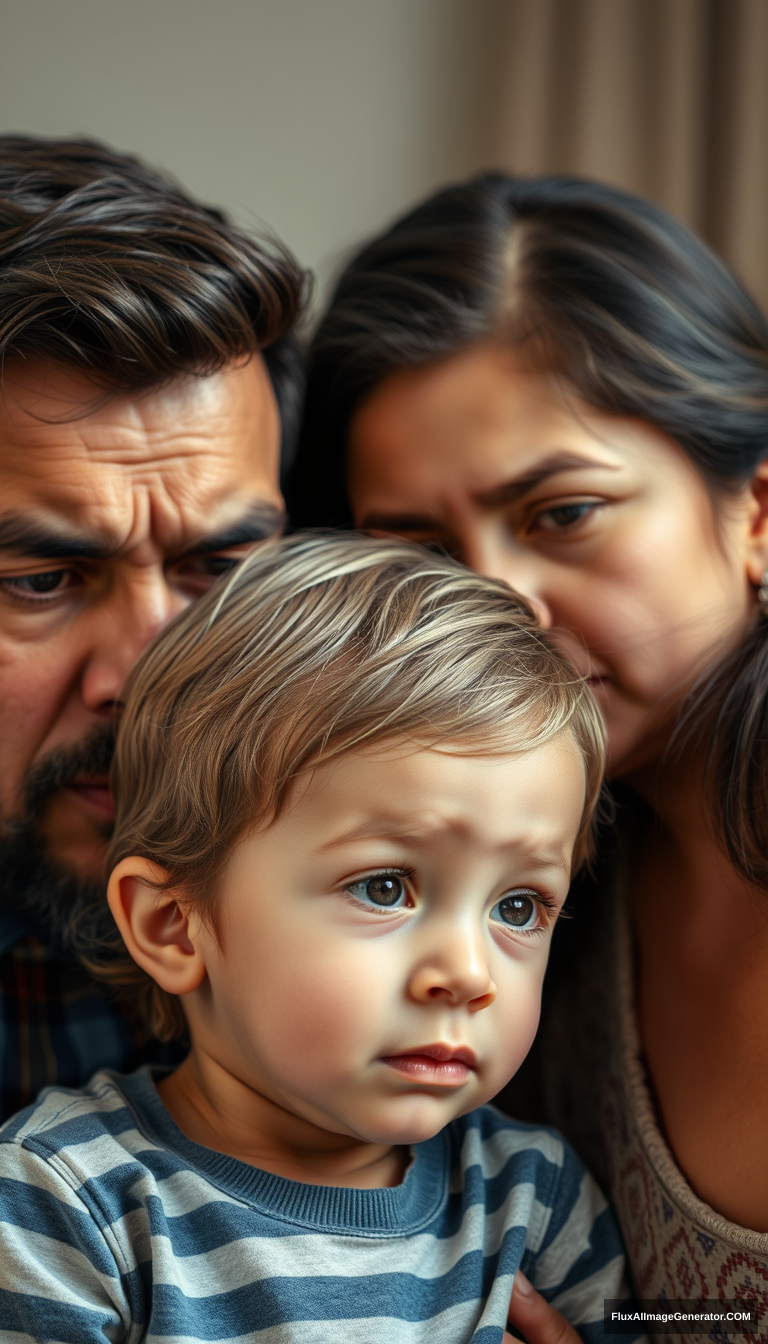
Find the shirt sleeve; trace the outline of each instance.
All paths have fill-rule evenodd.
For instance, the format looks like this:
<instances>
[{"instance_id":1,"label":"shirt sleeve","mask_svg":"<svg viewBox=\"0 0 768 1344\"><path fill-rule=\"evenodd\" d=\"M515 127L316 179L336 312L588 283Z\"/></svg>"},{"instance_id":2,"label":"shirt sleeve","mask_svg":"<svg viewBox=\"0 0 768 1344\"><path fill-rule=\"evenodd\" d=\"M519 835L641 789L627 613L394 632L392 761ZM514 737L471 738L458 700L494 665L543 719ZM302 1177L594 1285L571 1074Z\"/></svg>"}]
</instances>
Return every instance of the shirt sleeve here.
<instances>
[{"instance_id":1,"label":"shirt sleeve","mask_svg":"<svg viewBox=\"0 0 768 1344\"><path fill-rule=\"evenodd\" d=\"M140 1336L140 1326L132 1325L131 1274L118 1265L119 1247L110 1245L111 1232L95 1206L89 1207L87 1193L81 1194L56 1162L13 1142L0 1144L0 1339L9 1344L28 1344L43 1340L63 1344L127 1344Z\"/></svg>"},{"instance_id":2,"label":"shirt sleeve","mask_svg":"<svg viewBox=\"0 0 768 1344\"><path fill-rule=\"evenodd\" d=\"M550 1198L550 1214L544 1235L535 1253L526 1252L521 1267L536 1289L569 1321L588 1344L607 1339L604 1329L604 1299L632 1300L627 1275L623 1242L614 1216L599 1188L571 1148L565 1144L563 1163ZM623 1336L621 1341L645 1339L640 1330L636 1334Z\"/></svg>"}]
</instances>

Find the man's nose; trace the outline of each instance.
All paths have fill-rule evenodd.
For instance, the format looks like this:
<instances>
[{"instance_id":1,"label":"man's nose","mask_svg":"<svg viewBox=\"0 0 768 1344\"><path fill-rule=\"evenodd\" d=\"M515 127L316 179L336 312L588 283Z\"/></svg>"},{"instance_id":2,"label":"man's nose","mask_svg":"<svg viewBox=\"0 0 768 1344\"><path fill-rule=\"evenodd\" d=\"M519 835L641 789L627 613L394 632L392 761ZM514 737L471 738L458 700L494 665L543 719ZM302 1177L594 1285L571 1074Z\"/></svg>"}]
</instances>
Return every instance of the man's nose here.
<instances>
[{"instance_id":1,"label":"man's nose","mask_svg":"<svg viewBox=\"0 0 768 1344\"><path fill-rule=\"evenodd\" d=\"M162 568L157 566L123 578L115 584L91 613L90 645L82 677L82 697L87 708L95 712L108 713L120 704L126 678L134 662L163 626L187 605L186 600L168 586Z\"/></svg>"},{"instance_id":2,"label":"man's nose","mask_svg":"<svg viewBox=\"0 0 768 1344\"><path fill-rule=\"evenodd\" d=\"M503 534L503 528L490 522L466 528L462 540L462 555L465 563L476 572L501 581L527 599L534 611L537 621L542 628L549 629L554 623L551 608L542 589L542 573L536 557L514 543Z\"/></svg>"},{"instance_id":3,"label":"man's nose","mask_svg":"<svg viewBox=\"0 0 768 1344\"><path fill-rule=\"evenodd\" d=\"M410 979L409 992L412 999L420 1003L439 1003L453 1007L465 1007L472 1012L480 1011L493 1003L497 995L497 987L493 983L480 934L461 926L448 931L444 928L436 932L433 947L418 963Z\"/></svg>"}]
</instances>

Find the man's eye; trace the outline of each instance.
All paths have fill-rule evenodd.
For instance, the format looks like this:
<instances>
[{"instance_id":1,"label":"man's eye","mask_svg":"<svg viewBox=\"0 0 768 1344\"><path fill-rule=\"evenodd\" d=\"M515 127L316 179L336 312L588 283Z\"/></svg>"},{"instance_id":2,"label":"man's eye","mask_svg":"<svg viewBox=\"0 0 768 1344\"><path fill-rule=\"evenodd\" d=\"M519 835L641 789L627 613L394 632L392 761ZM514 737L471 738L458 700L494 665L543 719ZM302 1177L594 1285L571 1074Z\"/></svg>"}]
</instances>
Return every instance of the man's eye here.
<instances>
[{"instance_id":1,"label":"man's eye","mask_svg":"<svg viewBox=\"0 0 768 1344\"><path fill-rule=\"evenodd\" d=\"M535 518L534 522L544 530L563 530L580 522L600 506L598 501L584 501L556 506L538 513Z\"/></svg>"},{"instance_id":2,"label":"man's eye","mask_svg":"<svg viewBox=\"0 0 768 1344\"><path fill-rule=\"evenodd\" d=\"M490 913L491 920L502 924L519 932L532 932L542 927L542 913L540 900L535 893L522 890L508 893L496 903Z\"/></svg>"},{"instance_id":3,"label":"man's eye","mask_svg":"<svg viewBox=\"0 0 768 1344\"><path fill-rule=\"evenodd\" d=\"M359 900L380 908L392 909L404 907L408 899L408 892L404 879L396 873L379 873L349 884L347 890Z\"/></svg>"},{"instance_id":4,"label":"man's eye","mask_svg":"<svg viewBox=\"0 0 768 1344\"><path fill-rule=\"evenodd\" d=\"M231 557L220 555L209 555L200 558L200 564L204 571L214 577L219 577L232 571L241 561L245 557Z\"/></svg>"},{"instance_id":5,"label":"man's eye","mask_svg":"<svg viewBox=\"0 0 768 1344\"><path fill-rule=\"evenodd\" d=\"M217 578L230 572L245 557L241 556L228 556L216 554L205 554L197 556L190 556L180 567L180 572L205 577Z\"/></svg>"},{"instance_id":6,"label":"man's eye","mask_svg":"<svg viewBox=\"0 0 768 1344\"><path fill-rule=\"evenodd\" d=\"M71 585L71 575L68 570L61 569L52 571L16 576L10 576L0 579L0 585L10 596L22 601L32 602L44 600L48 597L65 591Z\"/></svg>"},{"instance_id":7,"label":"man's eye","mask_svg":"<svg viewBox=\"0 0 768 1344\"><path fill-rule=\"evenodd\" d=\"M209 590L217 580L231 573L244 557L218 554L190 555L175 564L170 572L172 576L171 581L185 589L189 589L193 596L201 595Z\"/></svg>"}]
</instances>

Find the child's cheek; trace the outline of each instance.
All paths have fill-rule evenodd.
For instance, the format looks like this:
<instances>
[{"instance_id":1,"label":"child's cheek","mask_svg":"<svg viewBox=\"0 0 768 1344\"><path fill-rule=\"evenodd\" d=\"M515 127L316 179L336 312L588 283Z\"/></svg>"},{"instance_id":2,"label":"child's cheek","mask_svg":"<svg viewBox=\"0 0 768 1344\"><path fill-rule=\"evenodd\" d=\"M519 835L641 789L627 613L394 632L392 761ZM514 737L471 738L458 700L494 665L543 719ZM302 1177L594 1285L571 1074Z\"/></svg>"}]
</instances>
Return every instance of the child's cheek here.
<instances>
[{"instance_id":1,"label":"child's cheek","mask_svg":"<svg viewBox=\"0 0 768 1344\"><path fill-rule=\"evenodd\" d=\"M508 968L508 976L499 975L497 983L498 997L488 1013L481 1013L478 1027L482 1040L482 1050L488 1066L483 1080L492 1090L487 1093L489 1098L504 1087L521 1066L532 1045L539 1025L541 1006L541 989L546 961L543 957L540 969L533 966Z\"/></svg>"},{"instance_id":2,"label":"child's cheek","mask_svg":"<svg viewBox=\"0 0 768 1344\"><path fill-rule=\"evenodd\" d=\"M287 965L277 957L267 959L258 975L251 973L252 992L248 996L246 1007L251 1045L273 1069L296 1076L296 1082L328 1081L334 1076L346 1076L348 1070L363 1066L382 1051L387 1027L387 992L381 980L347 954L317 948Z\"/></svg>"}]
</instances>

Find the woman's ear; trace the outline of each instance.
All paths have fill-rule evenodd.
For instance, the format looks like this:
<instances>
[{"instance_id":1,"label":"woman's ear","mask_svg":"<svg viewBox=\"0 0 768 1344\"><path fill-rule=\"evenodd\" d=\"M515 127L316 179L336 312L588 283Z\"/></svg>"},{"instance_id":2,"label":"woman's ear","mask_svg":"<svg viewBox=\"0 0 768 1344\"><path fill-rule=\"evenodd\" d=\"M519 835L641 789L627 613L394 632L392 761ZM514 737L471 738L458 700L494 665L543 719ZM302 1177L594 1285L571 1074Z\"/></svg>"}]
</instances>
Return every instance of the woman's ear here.
<instances>
[{"instance_id":1,"label":"woman's ear","mask_svg":"<svg viewBox=\"0 0 768 1344\"><path fill-rule=\"evenodd\" d=\"M131 957L169 994L182 995L197 989L205 977L206 971L200 936L201 923L182 902L178 890L162 888L169 878L164 869L141 857L129 857L121 860L110 876L107 894L108 904Z\"/></svg>"},{"instance_id":2,"label":"woman's ear","mask_svg":"<svg viewBox=\"0 0 768 1344\"><path fill-rule=\"evenodd\" d=\"M764 458L758 465L750 485L750 527L748 541L747 570L749 579L758 586L768 566L768 458Z\"/></svg>"}]
</instances>

